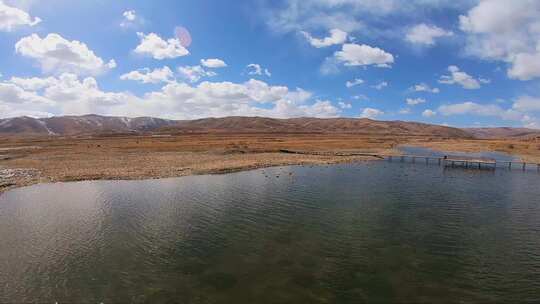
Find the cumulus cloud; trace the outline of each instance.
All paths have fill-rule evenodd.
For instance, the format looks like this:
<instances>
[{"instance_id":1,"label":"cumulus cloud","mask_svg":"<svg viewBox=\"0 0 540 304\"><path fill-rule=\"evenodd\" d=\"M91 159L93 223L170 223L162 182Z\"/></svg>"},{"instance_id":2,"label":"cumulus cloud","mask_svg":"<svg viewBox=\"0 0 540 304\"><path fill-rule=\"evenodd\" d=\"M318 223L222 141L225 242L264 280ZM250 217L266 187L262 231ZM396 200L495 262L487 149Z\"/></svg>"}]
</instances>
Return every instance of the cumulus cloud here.
<instances>
[{"instance_id":1,"label":"cumulus cloud","mask_svg":"<svg viewBox=\"0 0 540 304\"><path fill-rule=\"evenodd\" d=\"M139 32L137 34L140 40L139 45L135 48L134 52L138 54L150 56L157 60L170 59L184 56L189 55L189 51L183 47L179 39L175 38L171 38L166 40L163 39L158 35L154 33L146 34Z\"/></svg>"},{"instance_id":2,"label":"cumulus cloud","mask_svg":"<svg viewBox=\"0 0 540 304\"><path fill-rule=\"evenodd\" d=\"M90 50L86 44L76 40L70 41L55 33L52 33L41 39L36 33L23 38L18 41L15 46L15 50L20 55L34 59L38 62L45 73L52 73L56 74L61 73L68 72L80 74L98 74L116 67L115 60L110 60L107 64L91 50Z\"/></svg>"},{"instance_id":3,"label":"cumulus cloud","mask_svg":"<svg viewBox=\"0 0 540 304\"><path fill-rule=\"evenodd\" d=\"M360 116L361 118L365 118L374 119L382 115L384 115L384 112L378 109L368 107L363 109Z\"/></svg>"},{"instance_id":4,"label":"cumulus cloud","mask_svg":"<svg viewBox=\"0 0 540 304\"><path fill-rule=\"evenodd\" d=\"M524 122L530 120L529 116L519 111L512 109L502 109L499 105L493 104L480 104L472 102L462 102L464 103L459 103L447 105L443 105L438 108L438 112L443 115L447 116L454 115L468 115L487 116L496 117L500 118L504 120L523 121Z\"/></svg>"},{"instance_id":5,"label":"cumulus cloud","mask_svg":"<svg viewBox=\"0 0 540 304\"><path fill-rule=\"evenodd\" d=\"M540 97L524 96L520 97L515 101L513 105L513 109L524 112L540 112Z\"/></svg>"},{"instance_id":6,"label":"cumulus cloud","mask_svg":"<svg viewBox=\"0 0 540 304\"><path fill-rule=\"evenodd\" d=\"M262 81L251 79L243 83L221 82L202 82L195 86L174 81L169 82L159 90L146 93L142 96L136 96L128 92L108 92L100 89L96 80L91 77L81 79L74 74L63 74L57 77L50 77L32 89L40 88L37 90L28 90L11 81L0 82L0 117L11 117L21 113L40 113L45 116L54 115L77 115L93 113L107 115L150 116L179 119L192 119L204 117L220 117L233 115L278 117L282 118L307 116L320 117L336 117L342 111L327 100L313 100L310 92L300 89L291 90L284 86L272 86ZM39 82L35 79L25 83ZM26 82L20 78L18 84Z\"/></svg>"},{"instance_id":7,"label":"cumulus cloud","mask_svg":"<svg viewBox=\"0 0 540 304\"><path fill-rule=\"evenodd\" d=\"M434 111L430 109L427 109L422 112L422 116L428 118L436 116L437 113Z\"/></svg>"},{"instance_id":8,"label":"cumulus cloud","mask_svg":"<svg viewBox=\"0 0 540 304\"><path fill-rule=\"evenodd\" d=\"M470 75L465 72L461 71L457 66L448 66L448 70L450 73L450 75L442 75L438 82L444 84L457 84L461 85L464 89L478 89L481 87L481 83L490 83L490 80L485 79L481 78L477 79L474 78Z\"/></svg>"},{"instance_id":9,"label":"cumulus cloud","mask_svg":"<svg viewBox=\"0 0 540 304\"><path fill-rule=\"evenodd\" d=\"M424 83L419 83L421 84L417 84L410 88L409 90L416 92L427 92L436 94L440 92L441 91L437 88L432 88L428 85Z\"/></svg>"},{"instance_id":10,"label":"cumulus cloud","mask_svg":"<svg viewBox=\"0 0 540 304\"><path fill-rule=\"evenodd\" d=\"M123 17L122 22L121 20L120 26L124 28L129 28L136 27L143 24L144 23L144 19L138 15L136 11L134 10L126 10L128 11L124 11L122 15Z\"/></svg>"},{"instance_id":11,"label":"cumulus cloud","mask_svg":"<svg viewBox=\"0 0 540 304\"><path fill-rule=\"evenodd\" d=\"M453 32L445 30L436 26L432 25L428 25L424 23L421 23L409 29L405 37L405 40L411 43L416 44L431 46L435 44L435 40L438 38L453 36Z\"/></svg>"},{"instance_id":12,"label":"cumulus cloud","mask_svg":"<svg viewBox=\"0 0 540 304\"><path fill-rule=\"evenodd\" d=\"M12 32L16 28L22 26L34 26L40 23L41 19L37 17L33 18L26 12L24 10L6 5L3 1L0 0L0 31Z\"/></svg>"},{"instance_id":13,"label":"cumulus cloud","mask_svg":"<svg viewBox=\"0 0 540 304\"><path fill-rule=\"evenodd\" d=\"M357 78L351 81L347 81L346 83L346 87L349 88L359 85L364 83L364 80Z\"/></svg>"},{"instance_id":14,"label":"cumulus cloud","mask_svg":"<svg viewBox=\"0 0 540 304\"><path fill-rule=\"evenodd\" d=\"M352 107L353 106L349 103L343 102L338 102L338 106L342 109L351 109Z\"/></svg>"},{"instance_id":15,"label":"cumulus cloud","mask_svg":"<svg viewBox=\"0 0 540 304\"><path fill-rule=\"evenodd\" d=\"M37 77L25 78L16 77L12 77L9 81L11 83L16 85L24 90L32 91L36 91L42 89L51 85L57 81L54 77L41 78Z\"/></svg>"},{"instance_id":16,"label":"cumulus cloud","mask_svg":"<svg viewBox=\"0 0 540 304\"><path fill-rule=\"evenodd\" d=\"M135 20L137 16L136 15L136 11L134 10L128 10L123 13L124 18L128 21L133 21Z\"/></svg>"},{"instance_id":17,"label":"cumulus cloud","mask_svg":"<svg viewBox=\"0 0 540 304\"><path fill-rule=\"evenodd\" d=\"M335 59L347 66L365 66L374 65L380 67L389 67L394 61L394 56L379 48L369 46L364 44L360 45L351 43L342 45L342 50L334 53Z\"/></svg>"},{"instance_id":18,"label":"cumulus cloud","mask_svg":"<svg viewBox=\"0 0 540 304\"><path fill-rule=\"evenodd\" d=\"M470 7L471 0L411 0L407 1L397 0L314 0L309 1L301 0L282 0L279 5L275 5L275 1L269 0L260 0L261 6L262 18L271 29L279 33L294 32L310 30L328 30L338 28L347 32L362 31L371 35L375 35L380 33L376 27L370 25L388 17L402 16L415 14L419 11L438 10L448 8L461 9ZM395 23L387 22L387 26L391 27ZM396 29L401 25L395 24Z\"/></svg>"},{"instance_id":19,"label":"cumulus cloud","mask_svg":"<svg viewBox=\"0 0 540 304\"><path fill-rule=\"evenodd\" d=\"M398 113L404 115L412 114L411 113L411 109L409 108L404 108L400 110L399 109Z\"/></svg>"},{"instance_id":20,"label":"cumulus cloud","mask_svg":"<svg viewBox=\"0 0 540 304\"><path fill-rule=\"evenodd\" d=\"M372 88L379 90L381 90L386 87L388 86L388 82L384 81L381 82L377 84L372 86Z\"/></svg>"},{"instance_id":21,"label":"cumulus cloud","mask_svg":"<svg viewBox=\"0 0 540 304\"><path fill-rule=\"evenodd\" d=\"M217 73L210 71L205 70L202 66L198 65L194 65L196 66L182 66L178 68L178 71L181 77L191 82L196 82L200 80L201 78L206 77L213 77L217 75Z\"/></svg>"},{"instance_id":22,"label":"cumulus cloud","mask_svg":"<svg viewBox=\"0 0 540 304\"><path fill-rule=\"evenodd\" d=\"M246 66L246 68L248 71L248 75L258 75L260 76L264 74L265 75L268 77L271 77L271 75L270 71L266 68L263 69L260 64L251 63Z\"/></svg>"},{"instance_id":23,"label":"cumulus cloud","mask_svg":"<svg viewBox=\"0 0 540 304\"><path fill-rule=\"evenodd\" d=\"M406 101L407 104L411 106L412 106L424 103L426 102L426 100L422 98L407 98Z\"/></svg>"},{"instance_id":24,"label":"cumulus cloud","mask_svg":"<svg viewBox=\"0 0 540 304\"><path fill-rule=\"evenodd\" d=\"M36 78L30 79L14 78L10 81L4 82L0 82L0 106L3 106L8 110L1 116L8 117L16 116L16 113L40 113L49 115L58 114L78 114L101 113L112 107L127 103L130 98L130 94L124 93L116 93L104 92L100 90L95 79L90 77L79 80L78 75L65 73L57 77L50 77L40 81Z\"/></svg>"},{"instance_id":25,"label":"cumulus cloud","mask_svg":"<svg viewBox=\"0 0 540 304\"><path fill-rule=\"evenodd\" d=\"M368 99L370 98L365 95L359 94L361 95L356 95L352 96L353 99L358 100L367 100L365 101L370 100Z\"/></svg>"},{"instance_id":26,"label":"cumulus cloud","mask_svg":"<svg viewBox=\"0 0 540 304\"><path fill-rule=\"evenodd\" d=\"M119 79L126 80L130 80L137 81L143 83L151 83L170 82L174 78L174 74L170 68L166 66L162 68L157 68L153 70L146 68L134 71L121 75Z\"/></svg>"},{"instance_id":27,"label":"cumulus cloud","mask_svg":"<svg viewBox=\"0 0 540 304\"><path fill-rule=\"evenodd\" d=\"M532 0L515 0L510 3L505 0L481 0L476 6L469 10L467 14L459 17L460 27L467 35L467 52L472 55L483 59L507 62L510 66L507 73L510 78L522 80L529 80L540 76L540 2Z\"/></svg>"},{"instance_id":28,"label":"cumulus cloud","mask_svg":"<svg viewBox=\"0 0 540 304\"><path fill-rule=\"evenodd\" d=\"M222 68L227 67L227 65L224 61L220 59L211 58L209 59L201 59L201 65L208 68Z\"/></svg>"},{"instance_id":29,"label":"cumulus cloud","mask_svg":"<svg viewBox=\"0 0 540 304\"><path fill-rule=\"evenodd\" d=\"M348 33L339 29L330 29L330 36L321 39L312 37L308 32L301 31L302 34L313 47L320 48L326 47L334 45L346 43Z\"/></svg>"}]
</instances>

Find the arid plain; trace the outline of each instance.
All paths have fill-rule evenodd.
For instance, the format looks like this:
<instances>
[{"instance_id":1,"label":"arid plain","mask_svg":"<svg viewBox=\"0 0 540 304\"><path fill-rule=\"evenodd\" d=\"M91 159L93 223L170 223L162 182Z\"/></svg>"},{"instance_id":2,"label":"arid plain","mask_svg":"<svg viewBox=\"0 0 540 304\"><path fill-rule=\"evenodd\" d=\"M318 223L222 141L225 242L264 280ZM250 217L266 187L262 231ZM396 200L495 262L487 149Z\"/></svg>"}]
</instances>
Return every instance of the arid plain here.
<instances>
[{"instance_id":1,"label":"arid plain","mask_svg":"<svg viewBox=\"0 0 540 304\"><path fill-rule=\"evenodd\" d=\"M323 165L342 162L369 161L379 159L368 154L380 155L399 154L397 148L401 145L422 146L444 151L478 152L485 151L495 151L513 154L528 162L540 163L540 143L535 139L479 139L445 138L424 135L412 136L306 133L283 134L267 133L201 133L197 134L123 135L60 137L4 137L0 144L0 192L16 187L44 182L54 182L107 179L139 179L172 177L199 174L212 174L283 165ZM293 154L286 151L298 151L306 154Z\"/></svg>"}]
</instances>

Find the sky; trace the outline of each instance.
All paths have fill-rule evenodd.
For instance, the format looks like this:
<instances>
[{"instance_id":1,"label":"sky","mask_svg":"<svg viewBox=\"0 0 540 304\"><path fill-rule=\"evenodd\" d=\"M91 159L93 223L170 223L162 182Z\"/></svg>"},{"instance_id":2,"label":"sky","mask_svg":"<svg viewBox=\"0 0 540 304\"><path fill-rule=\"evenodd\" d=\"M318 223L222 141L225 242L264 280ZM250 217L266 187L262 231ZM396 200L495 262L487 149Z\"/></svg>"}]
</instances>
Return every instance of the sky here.
<instances>
[{"instance_id":1,"label":"sky","mask_svg":"<svg viewBox=\"0 0 540 304\"><path fill-rule=\"evenodd\" d=\"M244 0L233 1L203 0L182 1L104 0L0 0L0 118L23 116L41 117L92 114L136 117L149 116L173 119L232 116L301 117L362 117L383 120L417 121L460 127L481 127L504 126L540 128L540 0Z\"/></svg>"}]
</instances>

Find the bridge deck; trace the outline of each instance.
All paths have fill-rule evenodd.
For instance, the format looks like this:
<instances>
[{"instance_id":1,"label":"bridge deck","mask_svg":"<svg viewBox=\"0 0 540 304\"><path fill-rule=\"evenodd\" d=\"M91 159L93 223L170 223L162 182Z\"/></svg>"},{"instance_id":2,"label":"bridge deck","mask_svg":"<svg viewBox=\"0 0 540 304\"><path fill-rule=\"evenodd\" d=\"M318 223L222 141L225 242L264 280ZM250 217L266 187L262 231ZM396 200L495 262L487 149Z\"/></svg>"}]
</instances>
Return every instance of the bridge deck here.
<instances>
[{"instance_id":1,"label":"bridge deck","mask_svg":"<svg viewBox=\"0 0 540 304\"><path fill-rule=\"evenodd\" d=\"M540 164L523 162L509 161L498 161L495 159L478 157L456 156L448 156L444 157L438 156L405 155L404 155L381 155L381 157L391 162L394 160L398 160L401 162L410 161L415 164L418 161L424 160L427 165L435 161L440 165L444 165L446 167L463 167L473 169L495 169L501 167L505 167L509 169L513 169L513 165L517 165L517 167L521 167L524 171L533 166L540 172Z\"/></svg>"}]
</instances>

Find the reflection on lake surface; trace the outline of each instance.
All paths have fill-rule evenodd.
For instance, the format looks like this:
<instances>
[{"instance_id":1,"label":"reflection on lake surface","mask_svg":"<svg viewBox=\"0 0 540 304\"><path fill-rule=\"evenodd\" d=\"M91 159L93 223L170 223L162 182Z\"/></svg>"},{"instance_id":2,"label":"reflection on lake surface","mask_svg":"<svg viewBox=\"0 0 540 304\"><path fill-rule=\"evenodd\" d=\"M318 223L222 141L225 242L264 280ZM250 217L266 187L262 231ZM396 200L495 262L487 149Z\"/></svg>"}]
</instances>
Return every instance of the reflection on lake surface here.
<instances>
[{"instance_id":1,"label":"reflection on lake surface","mask_svg":"<svg viewBox=\"0 0 540 304\"><path fill-rule=\"evenodd\" d=\"M540 294L540 176L537 172L486 171L454 169L446 170L434 165L377 162L365 164L339 165L324 167L283 167L215 176L201 176L149 181L107 181L49 184L14 190L0 196L0 302L98 302L259 303L355 303L385 301L400 302L495 302L538 301Z\"/></svg>"}]
</instances>

